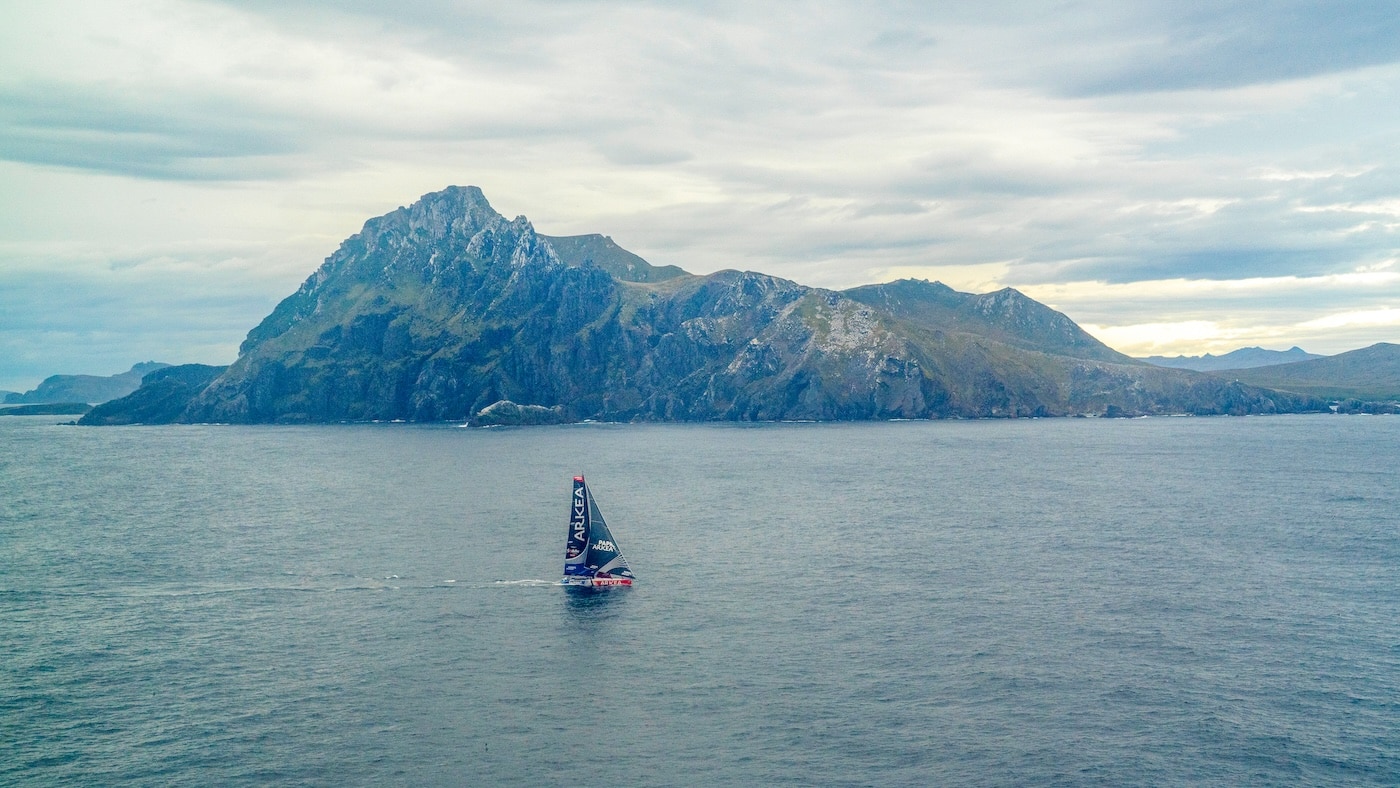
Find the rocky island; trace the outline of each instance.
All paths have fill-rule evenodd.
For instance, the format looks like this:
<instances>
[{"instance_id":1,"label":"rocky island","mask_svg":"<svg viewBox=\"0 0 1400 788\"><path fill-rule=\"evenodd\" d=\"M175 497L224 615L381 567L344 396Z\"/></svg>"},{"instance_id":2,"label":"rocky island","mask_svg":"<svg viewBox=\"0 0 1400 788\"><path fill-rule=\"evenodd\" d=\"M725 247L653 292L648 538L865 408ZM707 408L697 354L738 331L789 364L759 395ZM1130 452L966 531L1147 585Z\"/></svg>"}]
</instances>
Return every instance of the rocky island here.
<instances>
[{"instance_id":1,"label":"rocky island","mask_svg":"<svg viewBox=\"0 0 1400 788\"><path fill-rule=\"evenodd\" d=\"M906 280L837 292L750 271L725 270L704 276L652 265L601 235L554 237L538 234L526 218L504 219L476 187L451 187L368 222L248 335L231 367L173 367L148 376L138 392L95 409L81 423L223 422L234 423L394 420L552 423L562 421L847 420L1173 414L1251 414L1327 410L1327 402L1310 395L1285 393L1192 371L1158 367L1124 356L1097 341L1064 315L1009 288L983 295L961 293L936 282Z\"/></svg>"}]
</instances>

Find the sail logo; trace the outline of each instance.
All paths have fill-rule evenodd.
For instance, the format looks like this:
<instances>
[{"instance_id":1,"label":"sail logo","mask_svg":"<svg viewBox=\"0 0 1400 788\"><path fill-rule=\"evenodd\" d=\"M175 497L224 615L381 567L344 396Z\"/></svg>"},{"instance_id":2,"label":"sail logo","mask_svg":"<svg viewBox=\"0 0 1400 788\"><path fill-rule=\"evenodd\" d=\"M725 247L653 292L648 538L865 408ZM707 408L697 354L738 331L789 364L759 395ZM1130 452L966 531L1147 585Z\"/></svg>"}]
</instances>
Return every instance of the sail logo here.
<instances>
[{"instance_id":1,"label":"sail logo","mask_svg":"<svg viewBox=\"0 0 1400 788\"><path fill-rule=\"evenodd\" d=\"M586 520L586 500L582 486L576 486L574 493L574 500L571 520L572 540L577 542L586 544L587 535Z\"/></svg>"},{"instance_id":2,"label":"sail logo","mask_svg":"<svg viewBox=\"0 0 1400 788\"><path fill-rule=\"evenodd\" d=\"M618 552L618 549L612 541L600 539L593 544L591 549L597 551L614 552Z\"/></svg>"}]
</instances>

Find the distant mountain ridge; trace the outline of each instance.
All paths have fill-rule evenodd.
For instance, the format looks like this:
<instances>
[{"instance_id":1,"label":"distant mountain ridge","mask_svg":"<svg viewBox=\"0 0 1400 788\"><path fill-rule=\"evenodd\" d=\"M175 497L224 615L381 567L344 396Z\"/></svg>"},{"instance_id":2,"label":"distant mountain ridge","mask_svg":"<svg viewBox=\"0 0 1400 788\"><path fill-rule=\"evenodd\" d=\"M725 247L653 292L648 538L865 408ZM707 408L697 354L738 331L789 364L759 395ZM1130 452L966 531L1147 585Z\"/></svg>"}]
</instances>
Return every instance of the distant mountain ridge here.
<instances>
[{"instance_id":1,"label":"distant mountain ridge","mask_svg":"<svg viewBox=\"0 0 1400 788\"><path fill-rule=\"evenodd\" d=\"M499 420L515 413L552 421L827 420L1092 415L1266 413L1326 409L1317 398L1273 392L1203 374L1151 366L1122 356L1086 334L1067 317L1010 289L980 296L960 293L937 283L909 280L834 292L755 272L726 270L703 276L651 265L601 235L554 237L537 234L526 218L504 219L475 187L450 187L369 222L249 333L234 364L199 387L200 369L191 377L187 402L172 396L142 421L227 422L313 422L379 420ZM84 424L125 419L121 400L84 418Z\"/></svg>"},{"instance_id":2,"label":"distant mountain ridge","mask_svg":"<svg viewBox=\"0 0 1400 788\"><path fill-rule=\"evenodd\" d=\"M1254 385L1336 400L1400 401L1400 344L1378 343L1371 346L1335 355L1282 365L1218 371L1214 374Z\"/></svg>"},{"instance_id":3,"label":"distant mountain ridge","mask_svg":"<svg viewBox=\"0 0 1400 788\"><path fill-rule=\"evenodd\" d=\"M47 378L36 388L23 394L9 394L4 397L3 404L100 403L126 396L137 390L146 374L170 365L153 361L135 364L129 371L109 376L81 375L54 375Z\"/></svg>"},{"instance_id":4,"label":"distant mountain ridge","mask_svg":"<svg viewBox=\"0 0 1400 788\"><path fill-rule=\"evenodd\" d=\"M1241 369L1277 365L1322 358L1326 356L1309 353L1296 346L1286 351L1267 350L1260 347L1241 348L1219 356L1208 353L1202 356L1178 356L1174 357L1150 356L1139 360L1159 366L1200 371L1213 371L1229 369Z\"/></svg>"}]
</instances>

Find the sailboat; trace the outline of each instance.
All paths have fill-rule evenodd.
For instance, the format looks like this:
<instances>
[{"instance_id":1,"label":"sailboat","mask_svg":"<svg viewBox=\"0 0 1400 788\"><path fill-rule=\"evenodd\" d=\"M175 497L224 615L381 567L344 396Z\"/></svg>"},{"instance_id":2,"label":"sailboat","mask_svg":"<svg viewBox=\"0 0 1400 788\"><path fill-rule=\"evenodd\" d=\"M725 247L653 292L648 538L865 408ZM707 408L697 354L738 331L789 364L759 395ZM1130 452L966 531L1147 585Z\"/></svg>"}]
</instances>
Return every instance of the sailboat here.
<instances>
[{"instance_id":1,"label":"sailboat","mask_svg":"<svg viewBox=\"0 0 1400 788\"><path fill-rule=\"evenodd\" d=\"M583 476L574 476L562 585L580 588L627 587L632 585L634 576L628 564L589 491Z\"/></svg>"}]
</instances>

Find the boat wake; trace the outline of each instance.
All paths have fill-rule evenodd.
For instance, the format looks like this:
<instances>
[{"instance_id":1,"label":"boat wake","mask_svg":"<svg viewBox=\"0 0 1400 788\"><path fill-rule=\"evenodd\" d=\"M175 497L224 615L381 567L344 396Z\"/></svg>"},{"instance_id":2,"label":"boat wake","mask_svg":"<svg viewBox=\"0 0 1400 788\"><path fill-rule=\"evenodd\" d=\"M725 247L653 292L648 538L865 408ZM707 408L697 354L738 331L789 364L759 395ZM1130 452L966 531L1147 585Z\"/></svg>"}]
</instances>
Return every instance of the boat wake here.
<instances>
[{"instance_id":1,"label":"boat wake","mask_svg":"<svg viewBox=\"0 0 1400 788\"><path fill-rule=\"evenodd\" d=\"M303 579L299 582L236 583L198 582L183 583L157 582L94 586L77 584L55 587L22 589L0 587L0 599L11 597L88 597L137 598L220 596L256 594L304 594L360 592L418 592L454 589L469 590L516 587L553 587L561 585L560 581L537 579L512 579L465 582L454 579L437 580L390 575L379 577L360 577L347 574Z\"/></svg>"}]
</instances>

